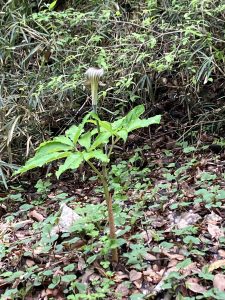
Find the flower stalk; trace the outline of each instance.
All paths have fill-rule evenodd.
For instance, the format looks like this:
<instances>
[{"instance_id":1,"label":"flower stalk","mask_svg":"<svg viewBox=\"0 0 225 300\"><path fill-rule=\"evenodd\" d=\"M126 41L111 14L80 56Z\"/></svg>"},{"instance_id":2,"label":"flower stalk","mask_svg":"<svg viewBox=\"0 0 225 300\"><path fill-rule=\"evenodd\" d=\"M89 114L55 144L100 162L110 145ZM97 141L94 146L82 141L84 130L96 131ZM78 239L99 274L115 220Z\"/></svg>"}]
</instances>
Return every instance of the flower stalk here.
<instances>
[{"instance_id":1,"label":"flower stalk","mask_svg":"<svg viewBox=\"0 0 225 300\"><path fill-rule=\"evenodd\" d=\"M90 162L88 162L88 163L98 176L102 183L106 202L107 206L108 215L109 229L109 235L111 240L114 241L116 240L116 234L114 218L112 201L112 197L109 191L108 182L108 178L106 165L104 162L102 165L102 173L97 170L94 165ZM102 77L104 73L103 69L89 68L86 72L85 74L91 85L92 104L92 108L94 113L97 114L98 100L98 87L100 78ZM117 248L113 249L112 250L112 262L117 263L118 263L119 258L118 256L118 252ZM99 121L97 121L97 124L98 134L100 134L100 130ZM103 146L102 149L103 151Z\"/></svg>"}]
</instances>

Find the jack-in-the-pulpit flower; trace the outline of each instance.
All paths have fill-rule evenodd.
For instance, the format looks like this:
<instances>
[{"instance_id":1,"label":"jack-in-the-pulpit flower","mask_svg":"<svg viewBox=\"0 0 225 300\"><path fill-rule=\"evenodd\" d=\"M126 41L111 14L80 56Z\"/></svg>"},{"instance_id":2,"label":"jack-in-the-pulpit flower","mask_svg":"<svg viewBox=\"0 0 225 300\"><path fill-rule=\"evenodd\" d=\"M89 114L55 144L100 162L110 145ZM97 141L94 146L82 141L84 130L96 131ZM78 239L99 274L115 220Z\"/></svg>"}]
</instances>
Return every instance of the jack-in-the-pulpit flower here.
<instances>
[{"instance_id":1,"label":"jack-in-the-pulpit flower","mask_svg":"<svg viewBox=\"0 0 225 300\"><path fill-rule=\"evenodd\" d=\"M92 103L93 110L96 114L97 110L98 96L98 87L100 78L103 76L105 70L91 67L85 73L85 74L91 85Z\"/></svg>"}]
</instances>

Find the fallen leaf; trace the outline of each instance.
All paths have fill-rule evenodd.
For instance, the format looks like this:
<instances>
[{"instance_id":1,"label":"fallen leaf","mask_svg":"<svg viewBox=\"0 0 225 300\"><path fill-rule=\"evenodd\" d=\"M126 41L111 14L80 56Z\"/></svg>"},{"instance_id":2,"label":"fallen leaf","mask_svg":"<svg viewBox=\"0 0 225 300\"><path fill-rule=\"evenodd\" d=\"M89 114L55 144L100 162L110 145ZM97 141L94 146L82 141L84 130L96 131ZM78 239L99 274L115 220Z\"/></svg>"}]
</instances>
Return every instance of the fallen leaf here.
<instances>
[{"instance_id":1,"label":"fallen leaf","mask_svg":"<svg viewBox=\"0 0 225 300\"><path fill-rule=\"evenodd\" d=\"M131 270L129 274L129 275L131 281L134 281L138 280L142 278L142 273L135 270Z\"/></svg>"},{"instance_id":2,"label":"fallen leaf","mask_svg":"<svg viewBox=\"0 0 225 300\"><path fill-rule=\"evenodd\" d=\"M190 290L196 293L204 294L202 293L206 292L206 288L198 283L198 279L196 278L189 278L185 283L186 287Z\"/></svg>"},{"instance_id":3,"label":"fallen leaf","mask_svg":"<svg viewBox=\"0 0 225 300\"><path fill-rule=\"evenodd\" d=\"M26 265L29 267L31 267L35 265L35 262L34 261L30 259L26 259Z\"/></svg>"},{"instance_id":4,"label":"fallen leaf","mask_svg":"<svg viewBox=\"0 0 225 300\"><path fill-rule=\"evenodd\" d=\"M225 266L225 259L221 259L223 260L218 260L210 264L209 269L208 267L209 272L215 271L214 270L222 267Z\"/></svg>"},{"instance_id":5,"label":"fallen leaf","mask_svg":"<svg viewBox=\"0 0 225 300\"><path fill-rule=\"evenodd\" d=\"M143 258L146 260L150 261L154 261L157 260L156 256L153 255L149 253L145 253L147 254L144 254Z\"/></svg>"},{"instance_id":6,"label":"fallen leaf","mask_svg":"<svg viewBox=\"0 0 225 300\"><path fill-rule=\"evenodd\" d=\"M125 279L129 279L129 276L120 271L116 272L115 271L114 278L113 280L116 282L120 282L124 280Z\"/></svg>"},{"instance_id":7,"label":"fallen leaf","mask_svg":"<svg viewBox=\"0 0 225 300\"><path fill-rule=\"evenodd\" d=\"M133 281L133 283L136 287L136 288L140 289L142 286L142 279L137 280Z\"/></svg>"},{"instance_id":8,"label":"fallen leaf","mask_svg":"<svg viewBox=\"0 0 225 300\"><path fill-rule=\"evenodd\" d=\"M182 274L186 276L190 275L194 273L196 273L196 274L200 272L201 271L197 266L197 264L198 263L194 262L190 264L184 268L180 270L181 274Z\"/></svg>"},{"instance_id":9,"label":"fallen leaf","mask_svg":"<svg viewBox=\"0 0 225 300\"><path fill-rule=\"evenodd\" d=\"M204 221L209 224L209 223L212 224L216 224L222 220L222 218L220 216L213 212L211 212L211 213L205 216Z\"/></svg>"},{"instance_id":10,"label":"fallen leaf","mask_svg":"<svg viewBox=\"0 0 225 300\"><path fill-rule=\"evenodd\" d=\"M144 240L145 242L149 242L148 243L152 241L152 231L150 230L146 230L142 232L141 231L141 236Z\"/></svg>"},{"instance_id":11,"label":"fallen leaf","mask_svg":"<svg viewBox=\"0 0 225 300\"><path fill-rule=\"evenodd\" d=\"M225 251L221 249L217 251L219 252L218 253L220 257L225 258Z\"/></svg>"},{"instance_id":12,"label":"fallen leaf","mask_svg":"<svg viewBox=\"0 0 225 300\"><path fill-rule=\"evenodd\" d=\"M182 213L181 215L176 217L175 220L175 224L176 224L178 229L182 229L188 226L195 224L201 217L199 214L195 213L194 214L191 210L188 212Z\"/></svg>"},{"instance_id":13,"label":"fallen leaf","mask_svg":"<svg viewBox=\"0 0 225 300\"><path fill-rule=\"evenodd\" d=\"M217 274L214 276L213 283L214 288L216 288L220 290L221 291L225 291L225 275L218 273L220 274Z\"/></svg>"},{"instance_id":14,"label":"fallen leaf","mask_svg":"<svg viewBox=\"0 0 225 300\"><path fill-rule=\"evenodd\" d=\"M171 259L175 259L180 261L184 260L184 255L179 254L175 254L169 253L166 251L162 251L162 253Z\"/></svg>"},{"instance_id":15,"label":"fallen leaf","mask_svg":"<svg viewBox=\"0 0 225 300\"><path fill-rule=\"evenodd\" d=\"M120 283L117 287L115 291L117 293L118 293L123 297L127 297L129 294L129 289L126 283Z\"/></svg>"},{"instance_id":16,"label":"fallen leaf","mask_svg":"<svg viewBox=\"0 0 225 300\"><path fill-rule=\"evenodd\" d=\"M29 213L29 217L30 217L40 222L42 222L44 219L43 215L39 213L35 210L33 210Z\"/></svg>"},{"instance_id":17,"label":"fallen leaf","mask_svg":"<svg viewBox=\"0 0 225 300\"><path fill-rule=\"evenodd\" d=\"M33 224L33 221L31 220L26 220L16 223L12 224L11 226L12 226L14 230L18 230L25 227L27 225Z\"/></svg>"},{"instance_id":18,"label":"fallen leaf","mask_svg":"<svg viewBox=\"0 0 225 300\"><path fill-rule=\"evenodd\" d=\"M209 223L208 226L208 231L212 237L213 238L217 239L218 240L219 238L224 236L224 234L223 230L216 225L211 223Z\"/></svg>"}]
</instances>

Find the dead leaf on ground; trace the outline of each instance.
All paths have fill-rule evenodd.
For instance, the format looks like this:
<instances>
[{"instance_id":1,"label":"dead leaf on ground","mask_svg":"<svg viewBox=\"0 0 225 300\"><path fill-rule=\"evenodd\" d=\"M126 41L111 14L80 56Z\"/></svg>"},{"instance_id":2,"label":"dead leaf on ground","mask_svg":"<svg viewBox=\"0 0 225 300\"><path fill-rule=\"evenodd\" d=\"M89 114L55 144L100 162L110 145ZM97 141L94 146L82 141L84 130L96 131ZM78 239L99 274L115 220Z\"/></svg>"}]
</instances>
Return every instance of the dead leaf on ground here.
<instances>
[{"instance_id":1,"label":"dead leaf on ground","mask_svg":"<svg viewBox=\"0 0 225 300\"><path fill-rule=\"evenodd\" d=\"M156 256L153 255L149 253L146 253L143 257L144 259L149 261L153 261L157 260Z\"/></svg>"},{"instance_id":2,"label":"dead leaf on ground","mask_svg":"<svg viewBox=\"0 0 225 300\"><path fill-rule=\"evenodd\" d=\"M193 274L198 274L201 270L197 267L197 263L195 262L194 262L190 264L186 267L180 270L181 274L185 275L186 276Z\"/></svg>"},{"instance_id":3,"label":"dead leaf on ground","mask_svg":"<svg viewBox=\"0 0 225 300\"><path fill-rule=\"evenodd\" d=\"M212 237L213 238L217 239L217 241L220 237L224 237L224 233L223 230L216 225L211 223L209 223L208 226L208 231Z\"/></svg>"},{"instance_id":4,"label":"dead leaf on ground","mask_svg":"<svg viewBox=\"0 0 225 300\"><path fill-rule=\"evenodd\" d=\"M127 297L129 294L129 289L126 283L120 283L117 287L115 291L115 292L119 294L123 297Z\"/></svg>"},{"instance_id":5,"label":"dead leaf on ground","mask_svg":"<svg viewBox=\"0 0 225 300\"><path fill-rule=\"evenodd\" d=\"M141 236L144 240L145 242L149 242L148 243L152 241L152 231L150 230L146 230L142 232L141 231Z\"/></svg>"},{"instance_id":6,"label":"dead leaf on ground","mask_svg":"<svg viewBox=\"0 0 225 300\"><path fill-rule=\"evenodd\" d=\"M120 271L116 272L115 271L114 278L113 280L116 282L120 282L124 280L125 279L129 279L129 276Z\"/></svg>"},{"instance_id":7,"label":"dead leaf on ground","mask_svg":"<svg viewBox=\"0 0 225 300\"><path fill-rule=\"evenodd\" d=\"M213 283L214 288L216 288L220 290L221 291L225 291L225 275L223 274L219 274L221 273L217 274L214 276Z\"/></svg>"},{"instance_id":8,"label":"dead leaf on ground","mask_svg":"<svg viewBox=\"0 0 225 300\"><path fill-rule=\"evenodd\" d=\"M29 217L30 217L39 222L42 222L44 219L43 215L36 211L37 210L33 210L29 213Z\"/></svg>"},{"instance_id":9,"label":"dead leaf on ground","mask_svg":"<svg viewBox=\"0 0 225 300\"><path fill-rule=\"evenodd\" d=\"M218 260L210 264L209 269L208 267L209 272L211 272L215 270L224 266L225 266L225 259L221 259L223 260Z\"/></svg>"},{"instance_id":10,"label":"dead leaf on ground","mask_svg":"<svg viewBox=\"0 0 225 300\"><path fill-rule=\"evenodd\" d=\"M205 216L204 221L209 224L216 224L222 220L222 218L220 216L213 212L211 212L211 213Z\"/></svg>"},{"instance_id":11,"label":"dead leaf on ground","mask_svg":"<svg viewBox=\"0 0 225 300\"><path fill-rule=\"evenodd\" d=\"M220 257L225 258L225 250L220 249L219 251L218 249L218 253Z\"/></svg>"},{"instance_id":12,"label":"dead leaf on ground","mask_svg":"<svg viewBox=\"0 0 225 300\"><path fill-rule=\"evenodd\" d=\"M185 284L188 289L196 293L204 294L202 293L206 292L207 289L203 286L198 283L199 280L196 278L188 278L190 279L186 280Z\"/></svg>"},{"instance_id":13,"label":"dead leaf on ground","mask_svg":"<svg viewBox=\"0 0 225 300\"><path fill-rule=\"evenodd\" d=\"M193 211L189 210L191 211L183 213L180 215L175 217L175 224L176 224L178 229L182 229L188 226L196 224L197 221L201 219L201 216L199 214L195 213L193 213Z\"/></svg>"},{"instance_id":14,"label":"dead leaf on ground","mask_svg":"<svg viewBox=\"0 0 225 300\"><path fill-rule=\"evenodd\" d=\"M173 254L166 251L162 251L162 253L171 259L175 259L180 261L184 260L184 255L178 254Z\"/></svg>"},{"instance_id":15,"label":"dead leaf on ground","mask_svg":"<svg viewBox=\"0 0 225 300\"><path fill-rule=\"evenodd\" d=\"M142 278L142 273L135 270L131 270L129 274L129 275L131 281L134 281L138 280Z\"/></svg>"}]
</instances>

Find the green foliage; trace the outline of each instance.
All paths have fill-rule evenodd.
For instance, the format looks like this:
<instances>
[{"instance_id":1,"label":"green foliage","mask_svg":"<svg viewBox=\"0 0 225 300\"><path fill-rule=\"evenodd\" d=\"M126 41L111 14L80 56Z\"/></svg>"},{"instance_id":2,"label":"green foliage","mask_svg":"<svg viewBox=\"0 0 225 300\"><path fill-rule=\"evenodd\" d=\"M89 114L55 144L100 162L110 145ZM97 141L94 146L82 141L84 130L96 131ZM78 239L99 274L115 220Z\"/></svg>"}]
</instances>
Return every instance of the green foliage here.
<instances>
[{"instance_id":1,"label":"green foliage","mask_svg":"<svg viewBox=\"0 0 225 300\"><path fill-rule=\"evenodd\" d=\"M146 127L152 124L158 124L160 121L160 115L145 119L138 118L144 113L144 105L139 105L129 112L126 116L111 123L99 119L97 115L93 114L87 114L79 126L74 125L67 130L64 136L55 137L53 140L41 143L37 149L34 157L28 160L26 164L17 171L16 174L20 174L28 171L34 168L39 167L59 159L66 158L63 164L62 163L56 173L57 179L64 172L70 169L75 170L84 162L88 162L93 159L96 159L103 163L108 163L114 145L121 139L125 142L130 132L136 129ZM94 123L95 125L99 124L99 132L95 129L84 132L86 123ZM108 144L111 138L112 144L108 153L104 153L102 147Z\"/></svg>"},{"instance_id":2,"label":"green foliage","mask_svg":"<svg viewBox=\"0 0 225 300\"><path fill-rule=\"evenodd\" d=\"M0 148L3 155L2 160L11 165L21 160L22 155L26 150L29 155L36 143L55 132L59 132L74 120L85 103L87 92L85 88L83 74L89 64L102 67L107 71L105 79L106 88L104 92L100 92L101 97L100 102L104 100L104 107L115 115L121 114L129 105L134 106L140 103L145 103L148 109L154 108L156 104L164 105L165 99L175 100L177 106L185 108L184 119L189 119L193 114L198 113L198 119L218 118L221 110L221 76L224 76L223 17L224 5L222 0L214 1L160 1L130 1L132 13L126 12L122 3L115 4L114 1L70 1L59 8L56 1L37 1L14 1L3 3L0 24L0 63L2 71L0 78L1 82L0 97ZM7 182L6 173L3 169L2 184L6 187ZM213 129L222 127L221 122L210 124ZM211 93L219 87L218 97ZM126 137L126 133L120 132L121 136ZM175 108L173 104L169 114ZM116 82L115 86L110 84Z\"/></svg>"}]
</instances>

